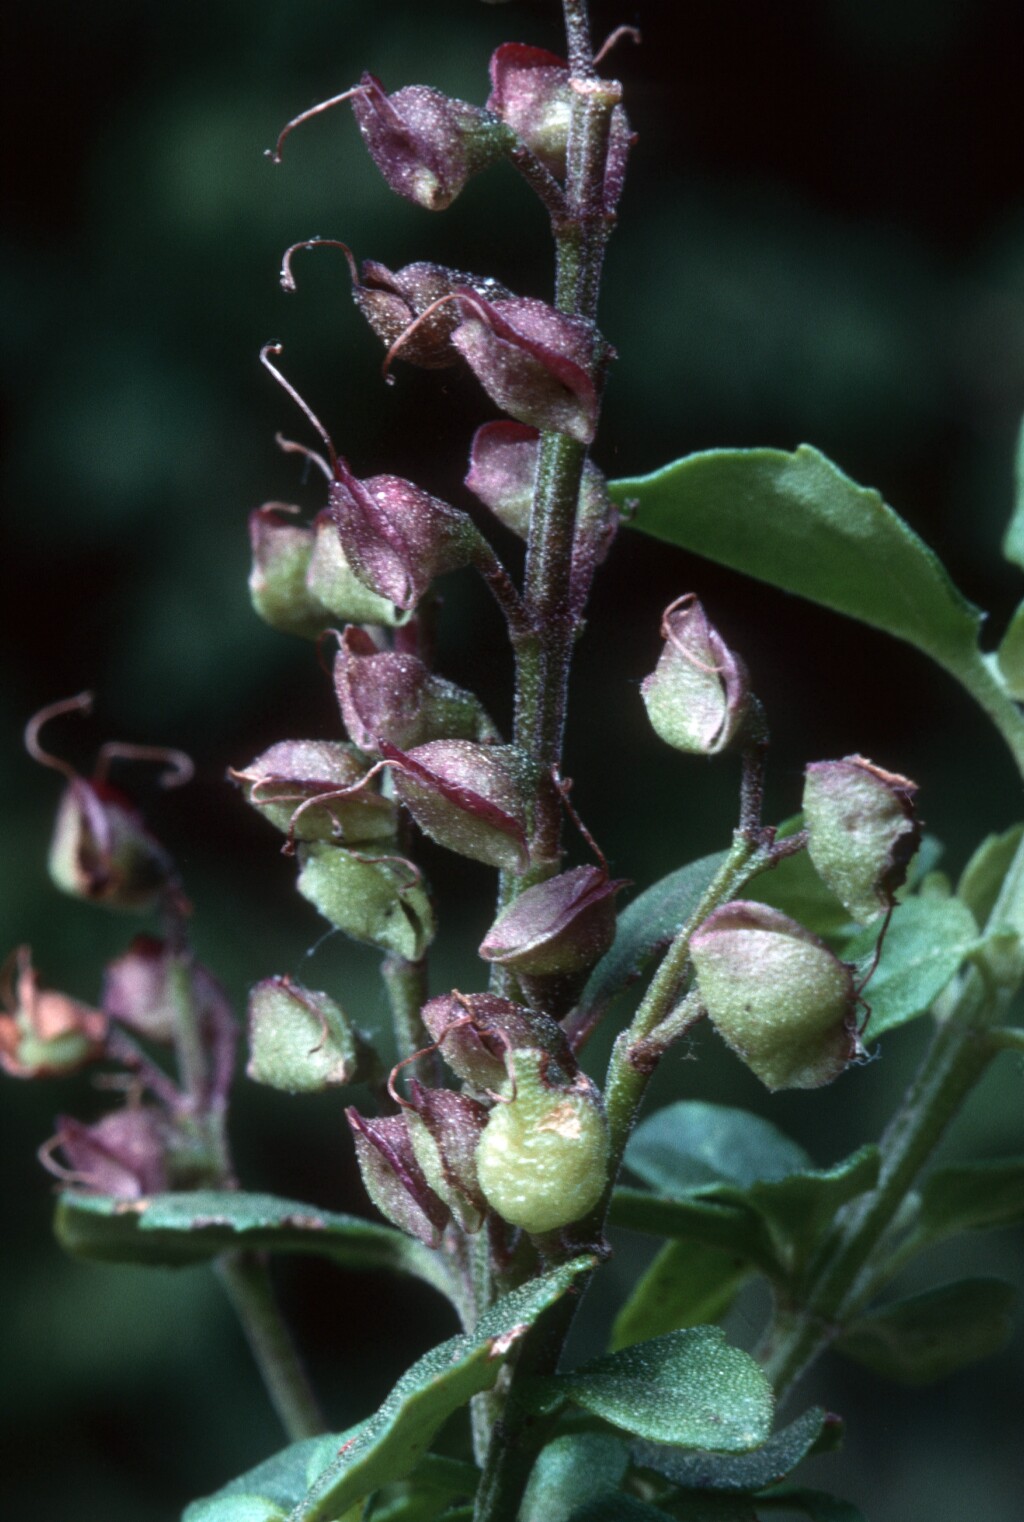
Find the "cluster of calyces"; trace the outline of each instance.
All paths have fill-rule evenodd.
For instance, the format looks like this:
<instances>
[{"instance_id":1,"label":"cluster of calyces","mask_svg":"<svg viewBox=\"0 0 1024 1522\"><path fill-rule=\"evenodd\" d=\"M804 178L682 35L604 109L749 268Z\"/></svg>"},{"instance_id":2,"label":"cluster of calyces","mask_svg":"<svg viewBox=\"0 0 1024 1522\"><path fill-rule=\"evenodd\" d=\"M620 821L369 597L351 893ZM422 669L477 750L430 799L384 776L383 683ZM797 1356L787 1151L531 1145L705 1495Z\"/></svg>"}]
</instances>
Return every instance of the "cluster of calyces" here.
<instances>
[{"instance_id":1,"label":"cluster of calyces","mask_svg":"<svg viewBox=\"0 0 1024 1522\"><path fill-rule=\"evenodd\" d=\"M496 995L452 993L429 1001L422 1011L424 1023L453 1073L464 1081L464 1091L430 1088L412 1078L405 1098L396 1088L397 1068L389 1088L400 1113L370 1119L352 1108L347 1112L366 1189L386 1218L435 1247L449 1222L470 1233L479 1230L489 1215L534 1237L561 1230L586 1217L606 1188L608 1136L600 1095L578 1066L559 1025L548 1017Z\"/></svg>"},{"instance_id":2,"label":"cluster of calyces","mask_svg":"<svg viewBox=\"0 0 1024 1522\"><path fill-rule=\"evenodd\" d=\"M64 715L89 713L93 698L87 693L46 706L29 721L24 738L30 756L66 779L49 854L50 875L59 889L103 908L159 916L161 935L137 934L125 952L107 965L98 1006L41 985L27 947L20 947L6 962L0 990L0 1066L13 1077L34 1078L64 1075L86 1066L101 1066L96 1085L121 1095L124 1102L89 1125L61 1115L55 1136L40 1152L45 1165L71 1187L88 1192L132 1198L155 1191L225 1183L231 1177L223 1135L223 1118L233 1074L237 1028L221 985L190 951L187 929L188 904L170 854L150 830L138 805L109 779L112 767L130 762L159 767L158 785L172 788L192 778L192 762L180 750L110 741L101 747L88 777L43 745L43 729Z\"/></svg>"},{"instance_id":3,"label":"cluster of calyces","mask_svg":"<svg viewBox=\"0 0 1024 1522\"><path fill-rule=\"evenodd\" d=\"M67 1185L81 1192L134 1199L156 1191L193 1188L224 1181L224 1157L202 1120L224 1111L233 1073L237 1029L225 993L213 975L178 944L143 933L106 968L100 1002L95 1008L65 993L41 986L28 947L21 947L7 960L0 989L0 1067L19 1079L63 1076L88 1065L102 1065L101 1087L122 1094L122 1103L88 1125L68 1115L58 1116L56 1134L39 1152L44 1165ZM203 1054L202 1071L171 1077L164 1057L177 1041L185 1017Z\"/></svg>"}]
</instances>

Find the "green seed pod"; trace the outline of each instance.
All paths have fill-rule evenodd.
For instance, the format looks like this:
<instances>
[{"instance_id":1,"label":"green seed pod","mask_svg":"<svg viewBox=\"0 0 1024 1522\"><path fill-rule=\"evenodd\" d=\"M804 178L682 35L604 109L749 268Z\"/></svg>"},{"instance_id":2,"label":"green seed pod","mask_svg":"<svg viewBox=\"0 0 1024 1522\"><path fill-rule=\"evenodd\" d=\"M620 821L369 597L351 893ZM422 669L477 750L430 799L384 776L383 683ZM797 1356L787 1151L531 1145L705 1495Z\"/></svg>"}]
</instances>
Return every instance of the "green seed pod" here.
<instances>
[{"instance_id":1,"label":"green seed pod","mask_svg":"<svg viewBox=\"0 0 1024 1522\"><path fill-rule=\"evenodd\" d=\"M603 1107L595 1087L581 1073L570 1086L549 1086L546 1077L548 1057L537 1049L516 1049L509 1054L514 1073L514 1097L494 1107L477 1148L476 1159L478 1181L489 1204L504 1220L533 1234L557 1230L583 1217L599 1200L606 1182L609 1142Z\"/></svg>"},{"instance_id":2,"label":"green seed pod","mask_svg":"<svg viewBox=\"0 0 1024 1522\"><path fill-rule=\"evenodd\" d=\"M691 939L690 950L703 1005L722 1038L769 1089L820 1087L835 1078L862 1050L855 1022L855 996L851 968L837 959L822 940L784 914L761 903L736 900L712 912Z\"/></svg>"},{"instance_id":3,"label":"green seed pod","mask_svg":"<svg viewBox=\"0 0 1024 1522\"><path fill-rule=\"evenodd\" d=\"M317 1092L354 1082L359 1059L359 1038L341 1007L324 992L308 990L283 975L264 979L251 990L248 1003L249 1059L246 1071L251 1079L287 1093Z\"/></svg>"},{"instance_id":4,"label":"green seed pod","mask_svg":"<svg viewBox=\"0 0 1024 1522\"><path fill-rule=\"evenodd\" d=\"M904 883L908 865L920 843L921 826L914 816L915 783L900 775L887 772L859 755L836 761L811 763L806 769L803 799L804 820L808 831L808 852L818 874L857 922L865 925L893 906L895 891Z\"/></svg>"},{"instance_id":5,"label":"green seed pod","mask_svg":"<svg viewBox=\"0 0 1024 1522\"><path fill-rule=\"evenodd\" d=\"M749 680L745 665L707 619L700 601L691 593L672 603L663 616L661 633L666 642L655 671L643 681L641 691L652 726L662 740L680 751L702 755L716 755L725 749L740 731L749 706Z\"/></svg>"},{"instance_id":6,"label":"green seed pod","mask_svg":"<svg viewBox=\"0 0 1024 1522\"><path fill-rule=\"evenodd\" d=\"M299 890L328 920L354 938L371 944L411 961L419 960L435 934L435 920L428 892L411 864L397 857L369 856L321 842L300 846L301 871L298 881Z\"/></svg>"},{"instance_id":7,"label":"green seed pod","mask_svg":"<svg viewBox=\"0 0 1024 1522\"><path fill-rule=\"evenodd\" d=\"M68 784L60 804L48 858L48 870L55 885L68 894L117 909L144 912L158 905L173 878L173 866L167 853L145 827L141 814L124 794L104 782L75 777Z\"/></svg>"},{"instance_id":8,"label":"green seed pod","mask_svg":"<svg viewBox=\"0 0 1024 1522\"><path fill-rule=\"evenodd\" d=\"M249 522L252 562L248 585L253 609L265 622L278 631L314 640L331 622L331 615L307 587L306 578L314 545L312 528L290 520L284 515L297 513L299 509L289 504L267 503L250 514Z\"/></svg>"},{"instance_id":9,"label":"green seed pod","mask_svg":"<svg viewBox=\"0 0 1024 1522\"><path fill-rule=\"evenodd\" d=\"M475 1232L481 1227L486 1210L486 1203L476 1174L475 1152L488 1118L486 1107L468 1096L446 1089L429 1089L413 1078L409 1085L411 1107L403 1113L415 1157L429 1186L446 1205L464 1231Z\"/></svg>"}]
</instances>

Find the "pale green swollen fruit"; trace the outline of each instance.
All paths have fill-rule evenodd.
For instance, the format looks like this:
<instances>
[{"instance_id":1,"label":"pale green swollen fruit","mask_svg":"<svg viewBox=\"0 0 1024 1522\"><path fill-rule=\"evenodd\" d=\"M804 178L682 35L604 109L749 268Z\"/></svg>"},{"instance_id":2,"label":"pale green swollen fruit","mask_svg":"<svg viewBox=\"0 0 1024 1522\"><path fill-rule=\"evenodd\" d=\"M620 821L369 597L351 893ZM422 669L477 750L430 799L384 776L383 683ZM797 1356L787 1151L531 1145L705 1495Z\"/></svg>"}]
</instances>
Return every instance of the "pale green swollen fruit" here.
<instances>
[{"instance_id":1,"label":"pale green swollen fruit","mask_svg":"<svg viewBox=\"0 0 1024 1522\"><path fill-rule=\"evenodd\" d=\"M599 1201L606 1179L609 1144L606 1122L597 1091L581 1074L572 1087L550 1087L542 1075L550 1062L546 1054L530 1049L510 1053L515 1075L514 1098L494 1106L476 1151L478 1182L490 1206L506 1221L533 1234L556 1230L582 1217Z\"/></svg>"}]
</instances>

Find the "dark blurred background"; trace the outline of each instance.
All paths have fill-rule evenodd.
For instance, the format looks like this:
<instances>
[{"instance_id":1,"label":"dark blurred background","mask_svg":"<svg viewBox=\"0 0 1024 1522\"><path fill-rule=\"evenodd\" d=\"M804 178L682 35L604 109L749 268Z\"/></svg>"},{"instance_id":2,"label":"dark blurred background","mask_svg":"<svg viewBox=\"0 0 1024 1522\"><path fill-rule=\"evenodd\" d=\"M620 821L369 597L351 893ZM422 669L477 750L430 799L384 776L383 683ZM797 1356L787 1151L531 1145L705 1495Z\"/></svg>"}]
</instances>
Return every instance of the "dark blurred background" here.
<instances>
[{"instance_id":1,"label":"dark blurred background","mask_svg":"<svg viewBox=\"0 0 1024 1522\"><path fill-rule=\"evenodd\" d=\"M266 630L248 608L246 512L269 497L318 505L318 486L273 447L275 429L304 438L299 417L256 362L263 341L284 340L286 367L360 474L393 469L462 504L467 439L492 408L465 375L396 369L396 386L380 384L380 351L350 304L342 256L325 250L301 256L298 295L284 297L275 280L282 248L299 237L333 236L394 267L425 256L498 277L523 294L548 295L551 257L543 215L509 169L476 179L445 217L431 217L388 194L342 110L296 133L276 170L261 155L286 119L372 69L390 88L421 81L482 102L490 49L508 38L560 46L553 0L491 6L472 0L208 0L203 4L6 2L3 18L4 549L2 946L29 940L48 982L88 999L135 925L58 897L44 874L56 782L23 757L19 730L37 706L92 686L98 715L52 734L82 766L106 737L183 746L197 759L198 781L180 794L141 793L186 874L200 951L242 1006L247 983L283 970L335 991L362 1023L381 1022L373 954L331 940L309 957L323 926L291 889L292 869L223 778L274 739L337 733L330 688L309 647ZM595 33L637 23L645 40L614 55L640 137L608 262L602 325L618 350L596 457L611 475L642 472L696 447L812 442L896 506L939 552L999 635L1022 592L997 550L1012 498L1012 448L1024 397L1024 184L1019 111L1024 12L989 0L638 0L595 0ZM600 579L575 681L569 763L579 806L620 872L640 885L725 841L734 810L735 762L705 765L671 755L649 733L636 686L656 658L659 609L693 588L748 661L774 731L771 807L779 818L796 808L804 760L859 751L920 781L923 811L954 877L976 840L1020 816L1019 788L1001 744L954 685L909 648L627 532ZM50 1240L51 1187L32 1156L61 1109L89 1118L104 1103L84 1079L2 1087L1 1514L97 1522L172 1522L182 1504L279 1446L280 1436L211 1275L88 1268L65 1261ZM836 1362L821 1366L804 1392L850 1418L847 1452L818 1471L876 1522L1015 1522L1020 1514L1019 1413L1024 1403L1024 1342L924 1393L882 1387ZM451 1329L426 1289L288 1263L278 1279L339 1428L367 1413L410 1360ZM669 1062L659 1091L752 1105L793 1131L823 1165L879 1131L922 1045L914 1027L889 1038L882 1059L825 1092L774 1100L705 1040L699 1065ZM234 1137L245 1182L329 1206L365 1210L336 1100L293 1100L240 1085ZM487 596L466 576L445 586L440 666L508 718L507 670ZM424 852L446 917L434 984L478 987L489 875L438 852ZM1020 1150L1021 1064L1003 1058L956 1127L949 1149L977 1158ZM1020 1274L1020 1232L990 1237L929 1261L929 1281L966 1271ZM602 1312L643 1260L627 1242L581 1325L579 1352L597 1350ZM749 1340L758 1308L751 1304L732 1327Z\"/></svg>"}]
</instances>

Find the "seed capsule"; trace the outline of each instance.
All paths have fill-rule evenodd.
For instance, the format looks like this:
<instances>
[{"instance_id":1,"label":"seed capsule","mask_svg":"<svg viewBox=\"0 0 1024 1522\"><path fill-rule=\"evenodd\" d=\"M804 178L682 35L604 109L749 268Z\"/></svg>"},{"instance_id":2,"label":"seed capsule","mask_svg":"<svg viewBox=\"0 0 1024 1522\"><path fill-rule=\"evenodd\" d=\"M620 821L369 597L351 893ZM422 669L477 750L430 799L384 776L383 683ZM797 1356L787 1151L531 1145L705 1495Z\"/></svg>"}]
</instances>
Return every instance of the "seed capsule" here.
<instances>
[{"instance_id":1,"label":"seed capsule","mask_svg":"<svg viewBox=\"0 0 1024 1522\"><path fill-rule=\"evenodd\" d=\"M549 1059L538 1049L516 1049L508 1055L514 1071L514 1097L494 1107L477 1148L476 1159L478 1181L489 1204L504 1220L533 1234L557 1230L584 1216L600 1199L606 1180L609 1142L606 1121L598 1092L582 1073L568 1086L549 1086L546 1077Z\"/></svg>"}]
</instances>

